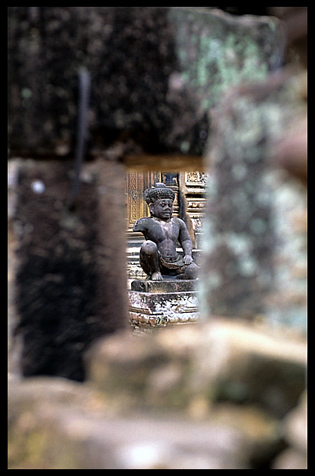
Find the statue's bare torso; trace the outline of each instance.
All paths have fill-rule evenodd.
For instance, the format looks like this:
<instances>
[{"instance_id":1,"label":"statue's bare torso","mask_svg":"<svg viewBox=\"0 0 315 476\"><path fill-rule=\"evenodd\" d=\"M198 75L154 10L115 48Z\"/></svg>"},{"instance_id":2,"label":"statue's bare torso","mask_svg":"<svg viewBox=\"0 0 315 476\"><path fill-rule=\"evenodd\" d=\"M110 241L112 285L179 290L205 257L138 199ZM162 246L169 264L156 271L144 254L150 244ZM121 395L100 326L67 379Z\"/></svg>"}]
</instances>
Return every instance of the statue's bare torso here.
<instances>
[{"instance_id":1,"label":"statue's bare torso","mask_svg":"<svg viewBox=\"0 0 315 476\"><path fill-rule=\"evenodd\" d=\"M176 250L177 240L181 245L184 240L190 239L185 224L181 219L174 217L165 221L155 217L152 218L146 217L138 220L134 228L134 231L141 231L147 240L154 241L157 245L159 251L165 259L174 259L178 256Z\"/></svg>"},{"instance_id":2,"label":"statue's bare torso","mask_svg":"<svg viewBox=\"0 0 315 476\"><path fill-rule=\"evenodd\" d=\"M195 279L197 274L198 266L193 262L192 255L192 243L186 226L183 220L177 217L172 217L173 207L173 191L168 190L164 184L158 184L155 188L145 191L152 194L161 193L161 198L156 197L153 201L148 200L151 217L140 218L135 224L133 230L142 232L146 240L141 247L140 252L140 264L150 279L155 280L163 280L163 274L170 275L175 275L183 279ZM176 249L178 242L184 251L184 258L177 254Z\"/></svg>"}]
</instances>

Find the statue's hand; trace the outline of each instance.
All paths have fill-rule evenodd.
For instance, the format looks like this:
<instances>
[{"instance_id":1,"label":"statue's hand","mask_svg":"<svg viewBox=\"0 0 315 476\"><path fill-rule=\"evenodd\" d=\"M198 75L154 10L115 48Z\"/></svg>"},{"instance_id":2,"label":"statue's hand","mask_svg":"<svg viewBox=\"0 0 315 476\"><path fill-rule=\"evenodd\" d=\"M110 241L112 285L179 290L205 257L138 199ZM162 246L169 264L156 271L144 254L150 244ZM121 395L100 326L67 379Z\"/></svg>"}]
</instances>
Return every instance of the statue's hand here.
<instances>
[{"instance_id":1,"label":"statue's hand","mask_svg":"<svg viewBox=\"0 0 315 476\"><path fill-rule=\"evenodd\" d=\"M183 259L185 265L188 265L192 263L193 261L192 257L189 255L185 255Z\"/></svg>"}]
</instances>

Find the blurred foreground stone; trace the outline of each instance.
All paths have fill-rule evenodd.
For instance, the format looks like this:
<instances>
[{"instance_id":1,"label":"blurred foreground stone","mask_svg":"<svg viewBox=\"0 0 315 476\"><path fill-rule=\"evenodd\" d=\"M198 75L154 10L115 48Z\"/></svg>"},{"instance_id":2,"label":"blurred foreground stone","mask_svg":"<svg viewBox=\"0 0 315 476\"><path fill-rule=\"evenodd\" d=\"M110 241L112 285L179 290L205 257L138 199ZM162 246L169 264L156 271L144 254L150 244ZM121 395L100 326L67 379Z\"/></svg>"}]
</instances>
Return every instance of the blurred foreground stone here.
<instances>
[{"instance_id":1,"label":"blurred foreground stone","mask_svg":"<svg viewBox=\"0 0 315 476\"><path fill-rule=\"evenodd\" d=\"M132 144L131 153L142 151L155 154L159 153L202 154L208 134L209 109L220 100L223 90L241 81L250 81L263 79L281 64L285 42L283 24L275 17L236 17L215 9L169 7L9 7L9 137L11 153L23 156L57 156L61 161L73 153L76 130L78 105L78 71L82 66L89 72L91 79L91 99L89 111L89 132L87 153L94 156L96 151L103 150L114 144Z\"/></svg>"},{"instance_id":2,"label":"blurred foreground stone","mask_svg":"<svg viewBox=\"0 0 315 476\"><path fill-rule=\"evenodd\" d=\"M284 324L306 330L307 262L307 203L305 183L307 175L306 158L307 130L307 90L305 73L284 70L268 77L265 82L237 87L228 93L213 112L213 117L207 162L210 173L207 185L207 205L203 228L203 259L199 283L201 312L205 317L211 314L225 316L238 316L251 319L258 315L267 316L271 324Z\"/></svg>"},{"instance_id":3,"label":"blurred foreground stone","mask_svg":"<svg viewBox=\"0 0 315 476\"><path fill-rule=\"evenodd\" d=\"M10 469L197 469L239 469L246 468L243 451L248 440L240 431L219 422L195 422L168 415L157 416L135 413L131 416L113 414L109 407L101 403L93 391L61 379L29 379L23 383L11 384L11 389L9 451Z\"/></svg>"},{"instance_id":4,"label":"blurred foreground stone","mask_svg":"<svg viewBox=\"0 0 315 476\"><path fill-rule=\"evenodd\" d=\"M300 456L291 466L300 468L306 444L305 407L299 401L304 391L306 356L304 338L285 332L281 335L266 329L234 321L218 320L206 325L198 324L161 329L149 334L133 335L128 332L117 333L101 341L91 348L86 363L88 382L81 384L58 378L33 378L11 381L9 391L9 467L23 469L269 469L274 459L276 466L287 465L291 454Z\"/></svg>"},{"instance_id":5,"label":"blurred foreground stone","mask_svg":"<svg viewBox=\"0 0 315 476\"><path fill-rule=\"evenodd\" d=\"M284 334L271 329L261 329L238 321L216 320L214 322L164 329L142 338L133 336L128 332L117 334L95 345L88 357L89 377L97 387L115 399L123 401L126 406L150 406L188 409L196 399L203 399L210 407L213 402L224 401L231 401L239 403L254 403L276 417L281 418L296 405L305 385L306 354L305 339Z\"/></svg>"},{"instance_id":6,"label":"blurred foreground stone","mask_svg":"<svg viewBox=\"0 0 315 476\"><path fill-rule=\"evenodd\" d=\"M118 164L101 160L83 166L80 177L80 193L74 207L70 207L70 197L73 180L73 166L72 162L23 160L10 160L9 209L10 229L10 294L9 298L10 358L15 351L14 344L17 338L21 339L22 351L15 373L20 371L24 375L57 375L78 380L85 380L81 355L94 339L127 326L127 314L125 246L125 236L121 231L124 226L124 196L121 192L124 188L124 169Z\"/></svg>"},{"instance_id":7,"label":"blurred foreground stone","mask_svg":"<svg viewBox=\"0 0 315 476\"><path fill-rule=\"evenodd\" d=\"M307 422L308 424L307 415L307 395L305 391L301 397L298 405L285 419L282 425L282 432L289 445L288 449L279 455L274 464L272 469L305 469L307 466Z\"/></svg>"}]
</instances>

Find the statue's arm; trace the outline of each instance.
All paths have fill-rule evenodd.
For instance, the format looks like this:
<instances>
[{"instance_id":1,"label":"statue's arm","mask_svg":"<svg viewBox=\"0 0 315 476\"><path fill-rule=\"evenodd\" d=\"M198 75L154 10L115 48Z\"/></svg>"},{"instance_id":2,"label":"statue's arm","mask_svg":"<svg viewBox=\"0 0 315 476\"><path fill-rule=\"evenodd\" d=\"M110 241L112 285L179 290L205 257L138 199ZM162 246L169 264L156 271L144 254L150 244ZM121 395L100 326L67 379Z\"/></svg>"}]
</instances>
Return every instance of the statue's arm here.
<instances>
[{"instance_id":1,"label":"statue's arm","mask_svg":"<svg viewBox=\"0 0 315 476\"><path fill-rule=\"evenodd\" d=\"M148 228L146 219L144 218L139 218L134 225L133 230L134 231L145 232L147 229Z\"/></svg>"},{"instance_id":2,"label":"statue's arm","mask_svg":"<svg viewBox=\"0 0 315 476\"><path fill-rule=\"evenodd\" d=\"M186 226L182 219L178 219L180 227L179 239L179 243L180 243L183 249L184 253L184 258L185 264L190 264L192 261L192 249L193 247L191 239Z\"/></svg>"}]
</instances>

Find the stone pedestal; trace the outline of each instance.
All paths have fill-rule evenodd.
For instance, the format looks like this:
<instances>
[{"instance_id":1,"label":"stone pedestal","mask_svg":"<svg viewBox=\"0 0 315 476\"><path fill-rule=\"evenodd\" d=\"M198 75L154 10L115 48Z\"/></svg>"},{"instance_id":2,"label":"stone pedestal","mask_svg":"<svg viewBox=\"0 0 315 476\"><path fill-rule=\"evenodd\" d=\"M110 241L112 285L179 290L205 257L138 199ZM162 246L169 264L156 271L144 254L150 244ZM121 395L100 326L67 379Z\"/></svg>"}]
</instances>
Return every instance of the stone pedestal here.
<instances>
[{"instance_id":1,"label":"stone pedestal","mask_svg":"<svg viewBox=\"0 0 315 476\"><path fill-rule=\"evenodd\" d=\"M129 298L129 315L131 327L164 327L168 325L175 324L194 322L198 321L199 315L197 293L195 289L196 285L196 281L192 280L172 280L164 279L163 281L135 280L131 283L131 291L128 292Z\"/></svg>"}]
</instances>

